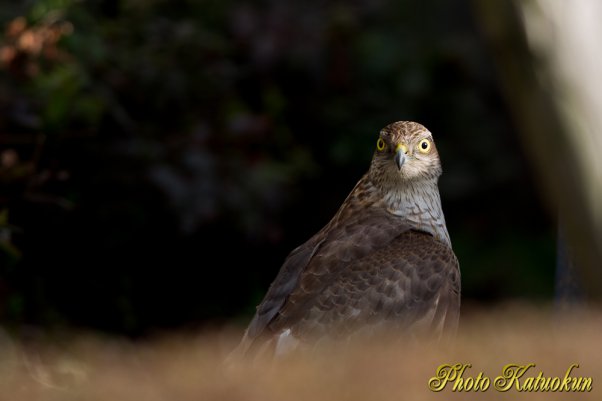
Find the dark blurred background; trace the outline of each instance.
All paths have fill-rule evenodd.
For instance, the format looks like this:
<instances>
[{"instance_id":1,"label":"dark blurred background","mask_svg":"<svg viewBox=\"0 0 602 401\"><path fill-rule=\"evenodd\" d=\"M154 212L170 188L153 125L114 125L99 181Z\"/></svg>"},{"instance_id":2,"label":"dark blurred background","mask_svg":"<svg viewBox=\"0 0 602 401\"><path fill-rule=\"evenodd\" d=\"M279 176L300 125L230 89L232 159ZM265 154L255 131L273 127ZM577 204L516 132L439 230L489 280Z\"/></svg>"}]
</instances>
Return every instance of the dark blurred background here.
<instances>
[{"instance_id":1,"label":"dark blurred background","mask_svg":"<svg viewBox=\"0 0 602 401\"><path fill-rule=\"evenodd\" d=\"M288 252L319 230L330 218L368 166L380 128L396 120L416 120L433 131L444 166L440 187L450 235L462 269L464 303L495 302L518 298L544 302L553 298L555 239L553 218L529 165L530 149L521 148L519 134L503 99L492 56L468 1L415 1L359 0L346 2L288 1L45 0L13 2L0 8L0 20L3 31L0 46L0 324L5 326L80 327L137 336L157 330L248 321Z\"/></svg>"}]
</instances>

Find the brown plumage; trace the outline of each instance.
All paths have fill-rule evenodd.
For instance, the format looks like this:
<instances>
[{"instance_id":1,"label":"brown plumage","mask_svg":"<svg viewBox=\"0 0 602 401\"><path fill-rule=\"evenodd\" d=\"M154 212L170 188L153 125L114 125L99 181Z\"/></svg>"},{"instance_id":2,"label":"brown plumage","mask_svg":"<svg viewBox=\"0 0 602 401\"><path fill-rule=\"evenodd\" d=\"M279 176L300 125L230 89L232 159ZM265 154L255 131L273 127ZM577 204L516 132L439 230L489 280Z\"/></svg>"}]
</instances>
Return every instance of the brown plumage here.
<instances>
[{"instance_id":1,"label":"brown plumage","mask_svg":"<svg viewBox=\"0 0 602 401\"><path fill-rule=\"evenodd\" d=\"M437 182L442 171L439 157L430 132L420 124L412 122L395 122L381 130L369 171L359 181L333 218L323 229L289 254L246 331L238 350L244 354L253 349L266 349L279 354L301 343L309 344L324 339L336 340L382 328L392 329L408 337L454 333L458 322L460 303L460 275L458 262L452 250L441 206Z\"/></svg>"}]
</instances>

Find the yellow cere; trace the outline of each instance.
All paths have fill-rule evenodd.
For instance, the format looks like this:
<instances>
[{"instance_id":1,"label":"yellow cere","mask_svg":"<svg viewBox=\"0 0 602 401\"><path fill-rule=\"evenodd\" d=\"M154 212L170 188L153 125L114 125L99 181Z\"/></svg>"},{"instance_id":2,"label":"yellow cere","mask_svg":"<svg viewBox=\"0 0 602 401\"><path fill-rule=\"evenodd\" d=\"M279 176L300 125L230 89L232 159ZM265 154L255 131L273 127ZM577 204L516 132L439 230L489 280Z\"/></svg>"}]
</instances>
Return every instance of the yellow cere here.
<instances>
[{"instance_id":1,"label":"yellow cere","mask_svg":"<svg viewBox=\"0 0 602 401\"><path fill-rule=\"evenodd\" d=\"M378 151L382 151L384 150L386 146L385 141L381 138L380 137L377 141L377 149Z\"/></svg>"},{"instance_id":2,"label":"yellow cere","mask_svg":"<svg viewBox=\"0 0 602 401\"><path fill-rule=\"evenodd\" d=\"M408 153L408 147L404 144L398 144L396 147L396 152L400 150L402 150L403 153L406 154Z\"/></svg>"}]
</instances>

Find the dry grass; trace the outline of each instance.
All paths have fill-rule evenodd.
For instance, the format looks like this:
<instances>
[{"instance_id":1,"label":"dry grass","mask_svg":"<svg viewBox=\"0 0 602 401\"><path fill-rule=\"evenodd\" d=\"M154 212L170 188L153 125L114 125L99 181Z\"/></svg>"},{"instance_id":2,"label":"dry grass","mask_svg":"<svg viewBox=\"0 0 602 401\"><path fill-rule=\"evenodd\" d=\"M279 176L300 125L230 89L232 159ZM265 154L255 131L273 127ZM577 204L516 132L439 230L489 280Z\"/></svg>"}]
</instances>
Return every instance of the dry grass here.
<instances>
[{"instance_id":1,"label":"dry grass","mask_svg":"<svg viewBox=\"0 0 602 401\"><path fill-rule=\"evenodd\" d=\"M460 332L453 349L443 351L427 344L420 344L410 348L384 340L347 348L330 348L311 355L294 355L280 362L256 361L252 363L239 361L228 367L222 365L222 360L235 343L236 335L224 332L174 336L136 344L123 341L81 335L74 338L35 346L18 345L8 338L0 339L0 398L8 400L252 400L264 401L301 400L464 400L468 399L497 400L602 400L602 348L599 340L602 330L602 312L580 311L561 318L543 310L516 306L470 313L463 319ZM471 363L473 367L465 372L464 377L475 376L480 372L492 379L501 374L503 365L536 363L527 376L535 376L541 369L545 376L563 376L570 364L577 363L581 366L572 372L572 376L593 377L592 391L583 393L526 393L513 390L503 393L490 388L486 393L457 393L448 385L440 394L428 390L428 381L435 373L438 366L445 363Z\"/></svg>"}]
</instances>

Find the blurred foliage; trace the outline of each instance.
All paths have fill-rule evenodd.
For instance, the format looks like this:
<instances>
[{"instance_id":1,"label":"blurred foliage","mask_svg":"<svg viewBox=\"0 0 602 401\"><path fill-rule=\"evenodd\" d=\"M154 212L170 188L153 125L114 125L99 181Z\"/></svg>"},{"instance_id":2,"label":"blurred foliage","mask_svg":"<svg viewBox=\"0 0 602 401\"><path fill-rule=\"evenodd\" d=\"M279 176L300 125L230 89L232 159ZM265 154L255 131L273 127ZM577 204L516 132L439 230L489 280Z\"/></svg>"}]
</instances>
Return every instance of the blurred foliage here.
<instances>
[{"instance_id":1,"label":"blurred foliage","mask_svg":"<svg viewBox=\"0 0 602 401\"><path fill-rule=\"evenodd\" d=\"M554 237L527 164L501 98L488 51L473 20L469 2L358 0L350 2L264 1L233 1L41 0L4 5L0 17L4 31L0 46L0 316L3 321L44 325L75 324L136 335L160 327L179 326L249 314L264 293L287 253L326 223L368 165L377 131L389 122L405 119L420 121L435 133L445 172L440 184L449 230L462 266L465 298L496 300L507 297L549 297L552 293Z\"/></svg>"}]
</instances>

